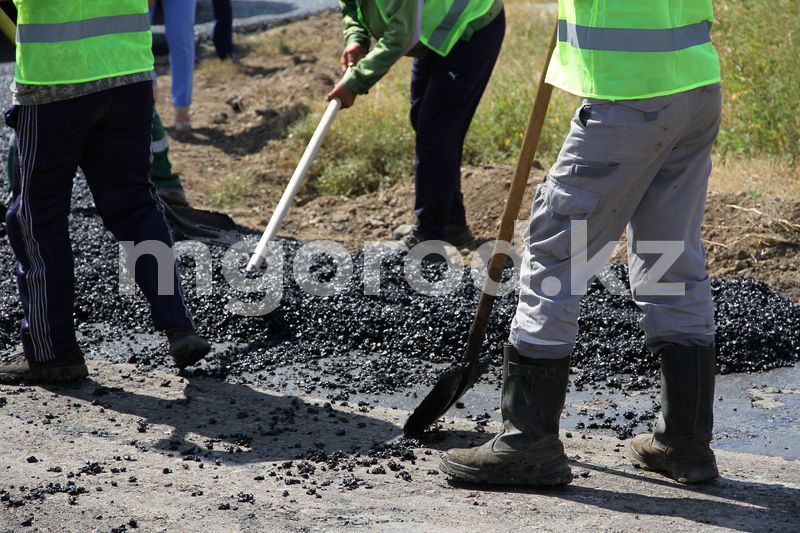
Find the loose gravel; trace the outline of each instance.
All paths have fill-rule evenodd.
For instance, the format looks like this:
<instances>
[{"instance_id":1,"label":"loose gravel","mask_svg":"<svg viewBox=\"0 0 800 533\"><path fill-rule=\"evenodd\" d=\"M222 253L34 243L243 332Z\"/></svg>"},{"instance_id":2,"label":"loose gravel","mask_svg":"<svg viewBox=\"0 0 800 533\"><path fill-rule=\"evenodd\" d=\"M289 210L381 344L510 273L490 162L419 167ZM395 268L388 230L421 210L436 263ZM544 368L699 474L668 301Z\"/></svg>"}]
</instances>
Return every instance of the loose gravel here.
<instances>
[{"instance_id":1,"label":"loose gravel","mask_svg":"<svg viewBox=\"0 0 800 533\"><path fill-rule=\"evenodd\" d=\"M292 261L301 243L284 240L286 254L284 273L285 284L280 307L265 316L243 317L223 311L232 298L242 298L224 281L219 263L225 250L221 245L210 248L214 259L213 295L199 296L194 287L191 260L182 260L187 298L201 332L212 340L229 344L193 373L222 379L233 376L266 377L281 367L291 366L298 371L298 387L309 391L321 388L333 393L391 393L416 384L431 384L446 366L460 359L479 293L467 273L454 292L445 297L423 296L413 291L403 279L403 253L393 253L383 263L381 295L364 295L362 276L363 254L353 254L354 273L351 282L338 295L322 297L305 293L293 280ZM118 342L119 350L104 350L102 356L113 361L127 361L146 367L169 364L163 349L136 349L135 334L150 331L149 311L143 297L118 295L118 248L97 216L82 180L76 183L70 226L76 260L76 323L90 333L86 342L133 341L133 349ZM763 283L752 279L714 280L712 286L716 304L718 360L721 373L762 371L795 363L800 355L800 308L772 291ZM647 351L637 322L641 315L629 296L614 296L596 282L582 301L579 336L572 364L580 369L575 385L600 384L628 389L649 387L658 370L658 359ZM13 256L5 238L0 236L0 269L7 274L0 279L0 347L9 348L16 344L16 333L21 316L13 274ZM498 376L502 349L516 304L515 294L497 299L484 350L494 361L493 373ZM331 276L330 264L321 257L311 275L321 280ZM87 325L101 323L112 325L111 333L98 333ZM626 278L626 267L617 264L610 270L620 281ZM441 266L428 265L425 272L433 279L440 275Z\"/></svg>"}]
</instances>

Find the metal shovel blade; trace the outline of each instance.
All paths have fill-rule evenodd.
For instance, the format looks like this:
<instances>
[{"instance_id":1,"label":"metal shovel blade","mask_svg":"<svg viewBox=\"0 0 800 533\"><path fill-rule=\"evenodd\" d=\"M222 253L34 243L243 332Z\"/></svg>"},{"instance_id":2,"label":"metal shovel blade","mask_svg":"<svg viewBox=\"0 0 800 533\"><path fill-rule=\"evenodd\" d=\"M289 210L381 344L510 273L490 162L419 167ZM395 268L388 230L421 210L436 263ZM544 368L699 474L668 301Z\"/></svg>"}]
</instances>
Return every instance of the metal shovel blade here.
<instances>
[{"instance_id":1,"label":"metal shovel blade","mask_svg":"<svg viewBox=\"0 0 800 533\"><path fill-rule=\"evenodd\" d=\"M172 206L163 204L165 217L171 227L176 240L190 240L202 242L208 244L214 244L233 245L242 239L235 222L225 214L195 209L190 207Z\"/></svg>"},{"instance_id":2,"label":"metal shovel blade","mask_svg":"<svg viewBox=\"0 0 800 533\"><path fill-rule=\"evenodd\" d=\"M467 364L460 364L448 370L441 375L433 388L407 419L403 429L405 434L412 437L421 437L427 428L437 421L443 415L462 397L465 392L471 388L488 367L489 359Z\"/></svg>"}]
</instances>

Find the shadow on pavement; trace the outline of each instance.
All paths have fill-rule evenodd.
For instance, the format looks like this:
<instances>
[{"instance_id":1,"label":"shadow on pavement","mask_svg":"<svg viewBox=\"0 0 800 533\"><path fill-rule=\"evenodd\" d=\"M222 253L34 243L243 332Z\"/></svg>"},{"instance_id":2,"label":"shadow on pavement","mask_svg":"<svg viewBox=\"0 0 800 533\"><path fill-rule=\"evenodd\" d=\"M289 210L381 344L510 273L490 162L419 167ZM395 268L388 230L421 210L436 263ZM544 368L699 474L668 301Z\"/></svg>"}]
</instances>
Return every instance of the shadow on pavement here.
<instances>
[{"instance_id":1,"label":"shadow on pavement","mask_svg":"<svg viewBox=\"0 0 800 533\"><path fill-rule=\"evenodd\" d=\"M786 486L721 478L716 482L701 488L674 486L686 492L686 496L675 497L659 495L647 492L638 493L577 486L571 486L556 494L561 498L583 504L596 506L611 511L635 515L649 515L682 518L708 526L720 527L741 531L772 531L781 530L779 523L783 521L797 525L800 496L800 491ZM644 483L653 483L653 479L643 476L631 476ZM697 493L717 498L700 500L692 495Z\"/></svg>"},{"instance_id":2,"label":"shadow on pavement","mask_svg":"<svg viewBox=\"0 0 800 533\"><path fill-rule=\"evenodd\" d=\"M800 490L785 485L746 481L722 477L714 482L701 485L684 485L668 480L606 467L601 467L580 461L570 460L570 465L625 478L639 483L642 488L641 492L627 492L618 488L606 489L575 485L554 489L545 489L467 484L449 481L451 486L456 487L498 492L548 495L581 504L630 515L633 529L637 515L647 515L680 518L696 522L700 525L719 527L739 531L781 531L784 524L797 524L800 513ZM662 489L669 489L672 495L679 491L685 494L680 496L668 495ZM671 524L664 523L667 530Z\"/></svg>"},{"instance_id":3,"label":"shadow on pavement","mask_svg":"<svg viewBox=\"0 0 800 533\"><path fill-rule=\"evenodd\" d=\"M150 445L156 449L238 464L296 459L301 455L319 450L326 453L366 451L375 444L392 439L401 433L401 429L387 422L359 414L342 412L325 407L322 401L314 405L292 396L280 396L241 385L205 379L184 378L184 398L170 399L129 391L119 387L108 387L89 379L74 387L52 386L47 388L52 392L101 405L106 410L141 417L136 423L144 444L153 424L169 426L169 435ZM161 384L166 388L175 389L171 379ZM190 434L196 435L192 441L187 440Z\"/></svg>"}]
</instances>

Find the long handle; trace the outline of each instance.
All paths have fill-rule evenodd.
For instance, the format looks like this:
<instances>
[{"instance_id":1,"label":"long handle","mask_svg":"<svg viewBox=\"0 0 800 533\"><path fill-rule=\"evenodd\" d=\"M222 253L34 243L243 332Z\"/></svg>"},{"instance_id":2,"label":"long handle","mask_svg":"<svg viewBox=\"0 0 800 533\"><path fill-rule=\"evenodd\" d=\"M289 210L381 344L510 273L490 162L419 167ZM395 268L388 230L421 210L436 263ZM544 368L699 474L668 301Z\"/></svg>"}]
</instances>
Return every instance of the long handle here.
<instances>
[{"instance_id":1,"label":"long handle","mask_svg":"<svg viewBox=\"0 0 800 533\"><path fill-rule=\"evenodd\" d=\"M16 40L16 27L15 25L6 12L2 9L0 9L0 31L9 39L12 44L15 44Z\"/></svg>"},{"instance_id":2,"label":"long handle","mask_svg":"<svg viewBox=\"0 0 800 533\"><path fill-rule=\"evenodd\" d=\"M263 263L268 244L274 238L281 226L283 220L297 193L302 185L309 168L312 162L318 153L320 147L335 117L341 106L341 100L334 99L329 104L286 188L247 266L247 272L256 271Z\"/></svg>"},{"instance_id":3,"label":"long handle","mask_svg":"<svg viewBox=\"0 0 800 533\"><path fill-rule=\"evenodd\" d=\"M557 25L553 32L546 59L542 71L534 104L524 136L519 157L504 209L492 256L474 320L469 333L464 361L470 364L477 364L495 298L491 289L499 283L507 256L504 243L511 242L514 230L514 225L520 210L530 172L534 159L552 93L553 87L545 82L546 73L557 41Z\"/></svg>"}]
</instances>

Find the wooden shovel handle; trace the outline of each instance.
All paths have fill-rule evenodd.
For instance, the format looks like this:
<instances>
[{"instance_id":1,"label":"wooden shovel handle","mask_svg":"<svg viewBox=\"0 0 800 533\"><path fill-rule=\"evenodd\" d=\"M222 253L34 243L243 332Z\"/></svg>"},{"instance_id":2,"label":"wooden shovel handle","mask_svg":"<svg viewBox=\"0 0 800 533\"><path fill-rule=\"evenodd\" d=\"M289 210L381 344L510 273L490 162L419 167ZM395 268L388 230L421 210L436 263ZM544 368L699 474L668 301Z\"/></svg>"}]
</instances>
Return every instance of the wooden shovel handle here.
<instances>
[{"instance_id":1,"label":"wooden shovel handle","mask_svg":"<svg viewBox=\"0 0 800 533\"><path fill-rule=\"evenodd\" d=\"M553 87L545 82L546 72L557 42L557 23L551 38L545 62L541 74L534 104L524 136L514 175L509 190L487 275L472 325L470 329L464 361L474 366L478 361L495 298L493 289L500 281L507 256L505 243L510 243L513 236L515 222L519 213L542 130L552 93Z\"/></svg>"},{"instance_id":2,"label":"wooden shovel handle","mask_svg":"<svg viewBox=\"0 0 800 533\"><path fill-rule=\"evenodd\" d=\"M16 38L16 27L14 23L6 12L0 7L0 30L12 44L15 44Z\"/></svg>"}]
</instances>

